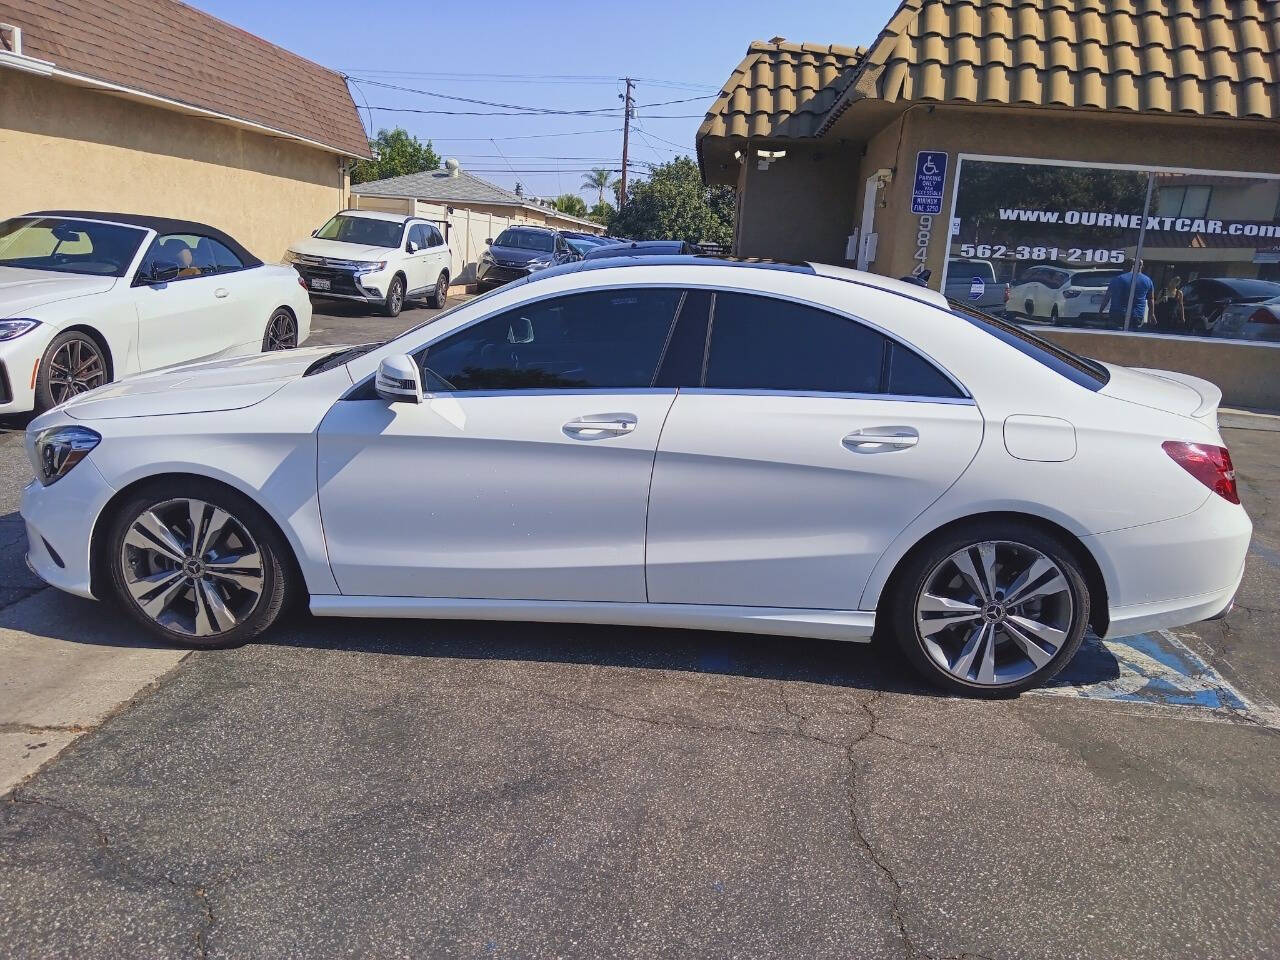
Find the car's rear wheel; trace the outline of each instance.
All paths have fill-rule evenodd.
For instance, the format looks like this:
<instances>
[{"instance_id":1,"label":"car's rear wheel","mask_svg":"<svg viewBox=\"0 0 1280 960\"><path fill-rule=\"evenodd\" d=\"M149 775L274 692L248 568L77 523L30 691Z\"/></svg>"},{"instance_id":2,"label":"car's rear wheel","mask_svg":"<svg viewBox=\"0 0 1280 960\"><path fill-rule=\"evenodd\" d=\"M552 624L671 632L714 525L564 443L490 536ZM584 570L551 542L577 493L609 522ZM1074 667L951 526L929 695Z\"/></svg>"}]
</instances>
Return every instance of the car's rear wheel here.
<instances>
[{"instance_id":1,"label":"car's rear wheel","mask_svg":"<svg viewBox=\"0 0 1280 960\"><path fill-rule=\"evenodd\" d=\"M287 308L281 307L274 311L270 318L264 336L262 352L295 349L298 345L298 329L296 320L291 312Z\"/></svg>"},{"instance_id":2,"label":"car's rear wheel","mask_svg":"<svg viewBox=\"0 0 1280 960\"><path fill-rule=\"evenodd\" d=\"M432 293L428 298L428 303L431 308L438 309L443 308L446 302L448 293L449 280L447 272L442 272L439 277L436 283Z\"/></svg>"},{"instance_id":3,"label":"car's rear wheel","mask_svg":"<svg viewBox=\"0 0 1280 960\"><path fill-rule=\"evenodd\" d=\"M889 598L891 621L897 641L907 658L926 679L943 689L975 696L1009 696L1048 681L1076 654L1090 620L1090 596L1082 570L1072 551L1056 537L1028 523L1006 521L956 530L933 541L907 561Z\"/></svg>"},{"instance_id":4,"label":"car's rear wheel","mask_svg":"<svg viewBox=\"0 0 1280 960\"><path fill-rule=\"evenodd\" d=\"M101 346L87 334L77 331L68 331L55 337L47 347L38 368L35 396L35 410L41 412L108 382L109 376L107 361Z\"/></svg>"},{"instance_id":5,"label":"car's rear wheel","mask_svg":"<svg viewBox=\"0 0 1280 960\"><path fill-rule=\"evenodd\" d=\"M394 318L399 315L404 305L405 287L405 281L401 276L395 276L391 282L383 306L383 311L386 316Z\"/></svg>"},{"instance_id":6,"label":"car's rear wheel","mask_svg":"<svg viewBox=\"0 0 1280 960\"><path fill-rule=\"evenodd\" d=\"M1051 325L1057 326L1061 323L1059 312L1056 305L1051 309L1050 320Z\"/></svg>"},{"instance_id":7,"label":"car's rear wheel","mask_svg":"<svg viewBox=\"0 0 1280 960\"><path fill-rule=\"evenodd\" d=\"M234 647L254 639L274 624L285 604L290 585L289 569L285 561L287 546L264 512L244 496L212 482L193 480L151 485L129 499L113 516L105 548L113 592L129 614L153 635L165 641L203 648Z\"/></svg>"}]
</instances>

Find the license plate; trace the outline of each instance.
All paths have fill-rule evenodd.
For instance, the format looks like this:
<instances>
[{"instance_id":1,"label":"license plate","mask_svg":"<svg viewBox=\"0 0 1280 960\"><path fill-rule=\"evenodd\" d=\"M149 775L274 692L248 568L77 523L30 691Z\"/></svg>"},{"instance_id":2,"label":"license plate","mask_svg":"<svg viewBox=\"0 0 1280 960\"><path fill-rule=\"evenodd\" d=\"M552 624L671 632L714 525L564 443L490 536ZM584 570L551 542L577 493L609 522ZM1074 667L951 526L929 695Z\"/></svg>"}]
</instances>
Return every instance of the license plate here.
<instances>
[{"instance_id":1,"label":"license plate","mask_svg":"<svg viewBox=\"0 0 1280 960\"><path fill-rule=\"evenodd\" d=\"M331 290L331 281L326 278L312 278L310 281L310 288L318 290Z\"/></svg>"}]
</instances>

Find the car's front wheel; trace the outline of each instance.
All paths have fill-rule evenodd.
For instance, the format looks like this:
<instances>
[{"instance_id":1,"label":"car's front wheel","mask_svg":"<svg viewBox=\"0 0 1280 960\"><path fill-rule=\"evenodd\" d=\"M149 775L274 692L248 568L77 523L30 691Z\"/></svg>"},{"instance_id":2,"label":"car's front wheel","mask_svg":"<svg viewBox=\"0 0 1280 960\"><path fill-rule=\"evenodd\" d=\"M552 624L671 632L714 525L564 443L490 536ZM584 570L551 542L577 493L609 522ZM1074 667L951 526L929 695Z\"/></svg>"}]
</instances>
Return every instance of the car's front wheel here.
<instances>
[{"instance_id":1,"label":"car's front wheel","mask_svg":"<svg viewBox=\"0 0 1280 960\"><path fill-rule=\"evenodd\" d=\"M35 411L42 412L60 404L77 395L101 386L109 381L108 365L102 349L93 338L79 331L67 331L56 336L47 347L38 367L35 394Z\"/></svg>"},{"instance_id":2,"label":"car's front wheel","mask_svg":"<svg viewBox=\"0 0 1280 960\"><path fill-rule=\"evenodd\" d=\"M113 516L104 548L113 592L128 613L153 635L163 640L201 648L235 647L256 638L271 626L284 608L290 585L285 542L262 510L247 498L214 482L188 480L148 485L127 500Z\"/></svg>"},{"instance_id":3,"label":"car's front wheel","mask_svg":"<svg viewBox=\"0 0 1280 960\"><path fill-rule=\"evenodd\" d=\"M387 316L393 318L399 316L404 304L405 288L405 281L399 276L392 278L383 306L383 313Z\"/></svg>"},{"instance_id":4,"label":"car's front wheel","mask_svg":"<svg viewBox=\"0 0 1280 960\"><path fill-rule=\"evenodd\" d=\"M1090 596L1081 567L1073 552L1057 537L1030 523L1007 521L958 529L929 543L906 562L888 599L893 630L903 653L925 678L944 689L973 696L1008 696L1047 682L1076 654L1090 620Z\"/></svg>"}]
</instances>

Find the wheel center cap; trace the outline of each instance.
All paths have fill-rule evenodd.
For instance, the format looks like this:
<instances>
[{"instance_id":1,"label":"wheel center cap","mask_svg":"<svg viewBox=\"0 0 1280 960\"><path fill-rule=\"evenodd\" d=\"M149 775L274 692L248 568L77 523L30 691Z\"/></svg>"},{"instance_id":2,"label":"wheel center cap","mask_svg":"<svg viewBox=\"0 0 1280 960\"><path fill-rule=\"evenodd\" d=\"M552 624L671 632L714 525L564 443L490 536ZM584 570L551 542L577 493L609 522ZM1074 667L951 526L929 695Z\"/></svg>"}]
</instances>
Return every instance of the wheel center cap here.
<instances>
[{"instance_id":1,"label":"wheel center cap","mask_svg":"<svg viewBox=\"0 0 1280 960\"><path fill-rule=\"evenodd\" d=\"M192 557L188 557L183 561L182 568L185 575L192 578L198 578L204 575L204 565L199 559Z\"/></svg>"},{"instance_id":2,"label":"wheel center cap","mask_svg":"<svg viewBox=\"0 0 1280 960\"><path fill-rule=\"evenodd\" d=\"M1002 622L1007 617L1007 610L1003 603L997 601L993 601L986 604L982 610L982 618L988 623L994 624Z\"/></svg>"}]
</instances>

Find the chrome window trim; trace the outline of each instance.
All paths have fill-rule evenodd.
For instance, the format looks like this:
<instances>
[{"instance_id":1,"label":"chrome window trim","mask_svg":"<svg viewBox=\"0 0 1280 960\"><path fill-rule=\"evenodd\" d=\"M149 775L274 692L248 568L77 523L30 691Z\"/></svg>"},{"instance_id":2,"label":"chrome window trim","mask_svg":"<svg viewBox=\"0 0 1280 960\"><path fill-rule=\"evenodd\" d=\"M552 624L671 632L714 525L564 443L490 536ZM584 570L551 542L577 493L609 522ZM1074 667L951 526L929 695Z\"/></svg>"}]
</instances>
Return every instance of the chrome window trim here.
<instances>
[{"instance_id":1,"label":"chrome window trim","mask_svg":"<svg viewBox=\"0 0 1280 960\"><path fill-rule=\"evenodd\" d=\"M894 402L933 403L952 405L976 406L976 401L971 397L940 397L883 393L777 390L758 388L740 388L689 387L680 388L680 392L698 395L772 396L785 396L803 398L866 400Z\"/></svg>"}]
</instances>

